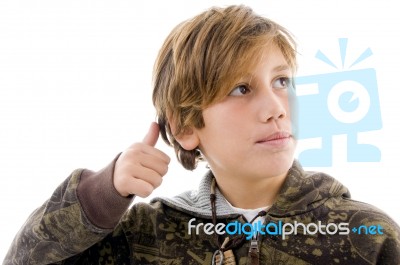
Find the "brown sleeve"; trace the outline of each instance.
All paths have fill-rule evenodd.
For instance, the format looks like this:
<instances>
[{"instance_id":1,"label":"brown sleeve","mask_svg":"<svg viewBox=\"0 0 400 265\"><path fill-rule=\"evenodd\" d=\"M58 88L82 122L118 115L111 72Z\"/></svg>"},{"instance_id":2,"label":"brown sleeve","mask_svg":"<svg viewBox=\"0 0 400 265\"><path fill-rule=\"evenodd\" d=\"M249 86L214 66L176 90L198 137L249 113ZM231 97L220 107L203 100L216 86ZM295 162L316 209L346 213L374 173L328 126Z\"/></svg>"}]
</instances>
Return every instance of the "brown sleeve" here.
<instances>
[{"instance_id":1,"label":"brown sleeve","mask_svg":"<svg viewBox=\"0 0 400 265\"><path fill-rule=\"evenodd\" d=\"M119 154L109 165L97 172L94 172L86 169L82 171L81 178L77 190L77 195L80 203L87 217L92 224L100 228L107 229L114 228L117 224L123 214L129 206L133 197L124 197L120 195L113 185L113 175L116 162L119 156Z\"/></svg>"}]
</instances>

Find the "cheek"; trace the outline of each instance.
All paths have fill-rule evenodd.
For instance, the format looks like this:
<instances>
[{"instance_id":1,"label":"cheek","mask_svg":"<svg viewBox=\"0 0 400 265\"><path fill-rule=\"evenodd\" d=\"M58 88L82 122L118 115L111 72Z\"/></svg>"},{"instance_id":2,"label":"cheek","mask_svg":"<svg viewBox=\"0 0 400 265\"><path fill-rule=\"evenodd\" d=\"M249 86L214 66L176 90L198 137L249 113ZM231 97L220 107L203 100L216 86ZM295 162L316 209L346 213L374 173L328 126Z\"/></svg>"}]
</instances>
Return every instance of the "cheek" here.
<instances>
[{"instance_id":1,"label":"cheek","mask_svg":"<svg viewBox=\"0 0 400 265\"><path fill-rule=\"evenodd\" d=\"M248 107L248 105L233 100L220 103L208 108L203 111L203 116L205 124L204 130L203 134L208 136L207 137L217 138L221 141L224 142L228 141L232 143L236 139L240 139L245 131L252 127L250 123L254 123L254 109Z\"/></svg>"},{"instance_id":2,"label":"cheek","mask_svg":"<svg viewBox=\"0 0 400 265\"><path fill-rule=\"evenodd\" d=\"M240 113L235 113L239 111L229 110L225 108L215 106L204 111L203 110L203 115L205 126L201 131L200 136L201 145L205 152L210 155L220 153L225 153L231 151L240 137L243 126L243 122L240 117Z\"/></svg>"},{"instance_id":3,"label":"cheek","mask_svg":"<svg viewBox=\"0 0 400 265\"><path fill-rule=\"evenodd\" d=\"M203 115L205 126L205 131L212 133L219 132L220 130L224 130L228 125L229 127L229 119L231 119L232 113L222 106L220 105L216 105L214 106L209 108L203 111Z\"/></svg>"}]
</instances>

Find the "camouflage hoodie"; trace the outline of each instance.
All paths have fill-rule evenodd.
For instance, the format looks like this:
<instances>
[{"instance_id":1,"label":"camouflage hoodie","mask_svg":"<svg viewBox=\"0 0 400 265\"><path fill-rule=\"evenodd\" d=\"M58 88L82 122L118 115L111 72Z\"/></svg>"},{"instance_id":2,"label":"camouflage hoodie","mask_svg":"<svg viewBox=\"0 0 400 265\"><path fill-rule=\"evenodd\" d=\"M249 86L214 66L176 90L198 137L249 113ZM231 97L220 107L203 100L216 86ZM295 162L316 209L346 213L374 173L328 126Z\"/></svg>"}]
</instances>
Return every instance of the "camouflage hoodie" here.
<instances>
[{"instance_id":1,"label":"camouflage hoodie","mask_svg":"<svg viewBox=\"0 0 400 265\"><path fill-rule=\"evenodd\" d=\"M92 172L88 170L77 170L57 188L49 200L32 214L16 236L5 259L3 264L178 264L211 264L213 255L219 247L215 234L210 235L202 229L191 228L189 233L188 226L189 222L194 225L211 223L210 188L213 177L211 172L205 175L197 191L187 192L173 198L155 198L149 203L137 203L128 209L131 199L120 197L112 186L112 175L114 162L100 172ZM298 264L358 264L400 264L400 229L388 216L378 209L368 204L352 200L347 188L331 177L323 173L307 172L295 161L287 176L276 201L266 213L264 225L271 224L268 228L269 233L259 235L256 241L256 247L259 264ZM217 223L227 224L244 224L246 220L232 209L217 188L216 195ZM252 241L244 239L232 250L237 264L250 264L249 251ZM282 224L291 224L294 228L295 222L305 224L298 227L297 234L283 236L278 233ZM313 223L330 228L324 232L315 232ZM232 242L241 235L230 235ZM305 234L304 227L311 229L309 234ZM340 224L348 229L337 230Z\"/></svg>"}]
</instances>

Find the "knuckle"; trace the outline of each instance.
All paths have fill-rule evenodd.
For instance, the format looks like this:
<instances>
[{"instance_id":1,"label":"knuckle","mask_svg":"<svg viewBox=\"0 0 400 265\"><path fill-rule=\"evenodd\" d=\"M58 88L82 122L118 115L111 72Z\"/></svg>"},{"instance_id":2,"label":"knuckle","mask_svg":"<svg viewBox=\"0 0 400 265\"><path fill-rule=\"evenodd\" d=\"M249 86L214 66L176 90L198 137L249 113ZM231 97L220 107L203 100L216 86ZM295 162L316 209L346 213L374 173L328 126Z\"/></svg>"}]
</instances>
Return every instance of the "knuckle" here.
<instances>
[{"instance_id":1,"label":"knuckle","mask_svg":"<svg viewBox=\"0 0 400 265\"><path fill-rule=\"evenodd\" d=\"M131 149L133 150L134 149L140 149L142 144L139 142L137 142L133 144L128 148Z\"/></svg>"},{"instance_id":2,"label":"knuckle","mask_svg":"<svg viewBox=\"0 0 400 265\"><path fill-rule=\"evenodd\" d=\"M164 154L164 159L168 165L171 161L171 159L168 155Z\"/></svg>"},{"instance_id":3,"label":"knuckle","mask_svg":"<svg viewBox=\"0 0 400 265\"><path fill-rule=\"evenodd\" d=\"M161 175L163 176L167 174L169 168L167 164L166 166L163 167L161 171Z\"/></svg>"},{"instance_id":4,"label":"knuckle","mask_svg":"<svg viewBox=\"0 0 400 265\"><path fill-rule=\"evenodd\" d=\"M141 155L142 152L140 148L132 148L128 150L127 155L128 157L133 158L138 156Z\"/></svg>"},{"instance_id":5,"label":"knuckle","mask_svg":"<svg viewBox=\"0 0 400 265\"><path fill-rule=\"evenodd\" d=\"M149 196L153 191L153 187L152 189L151 185L147 185L142 188L144 189L141 189L138 193L139 196L143 198L145 198Z\"/></svg>"},{"instance_id":6,"label":"knuckle","mask_svg":"<svg viewBox=\"0 0 400 265\"><path fill-rule=\"evenodd\" d=\"M161 185L163 181L162 177L159 177L155 179L154 183L154 187L156 188L160 186L161 186Z\"/></svg>"}]
</instances>

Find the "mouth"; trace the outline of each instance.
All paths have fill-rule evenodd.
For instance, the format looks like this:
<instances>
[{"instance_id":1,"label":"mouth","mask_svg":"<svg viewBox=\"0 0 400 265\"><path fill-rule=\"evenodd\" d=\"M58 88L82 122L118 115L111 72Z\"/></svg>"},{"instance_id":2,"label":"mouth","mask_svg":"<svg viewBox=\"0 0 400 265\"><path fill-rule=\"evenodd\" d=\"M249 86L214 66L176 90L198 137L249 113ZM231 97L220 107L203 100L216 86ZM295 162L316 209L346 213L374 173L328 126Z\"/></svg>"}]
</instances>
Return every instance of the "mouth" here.
<instances>
[{"instance_id":1,"label":"mouth","mask_svg":"<svg viewBox=\"0 0 400 265\"><path fill-rule=\"evenodd\" d=\"M292 138L291 134L284 131L280 131L270 134L269 136L259 139L261 140L256 141L256 144L261 144L279 147L279 146L283 146L287 144L290 140Z\"/></svg>"}]
</instances>

